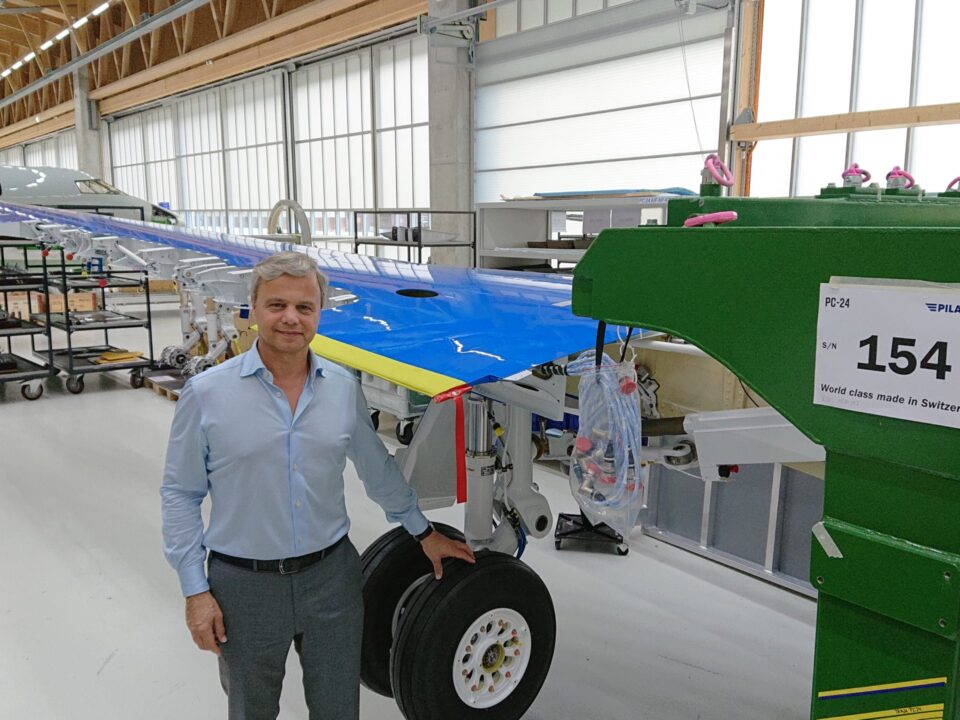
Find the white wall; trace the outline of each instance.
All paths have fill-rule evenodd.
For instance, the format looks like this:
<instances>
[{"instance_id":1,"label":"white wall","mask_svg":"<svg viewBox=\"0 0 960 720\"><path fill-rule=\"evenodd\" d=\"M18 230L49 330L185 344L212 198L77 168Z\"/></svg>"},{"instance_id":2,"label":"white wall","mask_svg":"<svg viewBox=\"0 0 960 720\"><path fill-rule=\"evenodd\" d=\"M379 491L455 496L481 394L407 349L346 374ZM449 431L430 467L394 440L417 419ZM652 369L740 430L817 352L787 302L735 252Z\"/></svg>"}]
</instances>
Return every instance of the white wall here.
<instances>
[{"instance_id":1,"label":"white wall","mask_svg":"<svg viewBox=\"0 0 960 720\"><path fill-rule=\"evenodd\" d=\"M672 1L640 0L623 4L549 1L520 0L519 27L512 23L510 5L497 7L498 39L478 47L475 165L476 201L481 202L545 192L667 188L672 186L697 187L704 157L717 150L723 120L720 116L724 50L723 34L728 20L728 11L706 9L693 16L683 14Z\"/></svg>"}]
</instances>

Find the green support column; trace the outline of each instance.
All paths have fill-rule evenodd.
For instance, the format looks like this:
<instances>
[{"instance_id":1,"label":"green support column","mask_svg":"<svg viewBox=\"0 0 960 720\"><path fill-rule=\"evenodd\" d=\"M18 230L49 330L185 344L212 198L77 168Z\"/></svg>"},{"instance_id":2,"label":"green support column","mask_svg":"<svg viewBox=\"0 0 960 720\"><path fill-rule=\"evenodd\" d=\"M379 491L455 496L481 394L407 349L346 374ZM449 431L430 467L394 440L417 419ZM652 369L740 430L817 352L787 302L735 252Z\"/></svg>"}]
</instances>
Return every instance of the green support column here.
<instances>
[{"instance_id":1,"label":"green support column","mask_svg":"<svg viewBox=\"0 0 960 720\"><path fill-rule=\"evenodd\" d=\"M813 405L816 336L820 285L837 276L960 283L960 231L955 227L902 227L906 224L960 226L956 202L922 217L920 209L886 202L874 220L888 212L915 219L898 227L759 227L760 219L784 225L825 224L847 212L863 221L865 206L849 201L759 201L705 198L670 204L670 225L679 224L689 213L737 209L742 220L721 227L685 228L669 227L603 231L574 270L573 313L617 323L665 331L696 344L739 376L801 431L826 448L824 527L843 555L831 558L818 540L813 541L811 580L819 594L811 718L855 720L960 718L957 691L960 609L960 430ZM960 357L950 358L956 369L949 382L960 382ZM848 210L828 208L842 202Z\"/></svg>"}]
</instances>

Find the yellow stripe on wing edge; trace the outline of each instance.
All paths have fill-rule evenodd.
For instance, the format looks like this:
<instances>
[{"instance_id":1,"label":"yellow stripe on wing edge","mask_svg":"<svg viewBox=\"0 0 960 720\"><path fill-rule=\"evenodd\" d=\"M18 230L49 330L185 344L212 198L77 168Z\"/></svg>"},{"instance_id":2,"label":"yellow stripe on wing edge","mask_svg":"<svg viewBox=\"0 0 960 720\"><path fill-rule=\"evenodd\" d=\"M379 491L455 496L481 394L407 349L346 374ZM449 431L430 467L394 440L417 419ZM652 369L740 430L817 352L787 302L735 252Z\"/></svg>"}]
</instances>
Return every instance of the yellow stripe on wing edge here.
<instances>
[{"instance_id":1,"label":"yellow stripe on wing edge","mask_svg":"<svg viewBox=\"0 0 960 720\"><path fill-rule=\"evenodd\" d=\"M458 386L463 385L463 381L408 364L337 341L318 334L311 343L310 348L320 356L381 378L398 385L432 397Z\"/></svg>"},{"instance_id":2,"label":"yellow stripe on wing edge","mask_svg":"<svg viewBox=\"0 0 960 720\"><path fill-rule=\"evenodd\" d=\"M878 691L904 689L917 686L929 686L939 684L946 685L948 677L933 678L876 685L819 692L818 698L827 698L844 695L863 694Z\"/></svg>"},{"instance_id":3,"label":"yellow stripe on wing edge","mask_svg":"<svg viewBox=\"0 0 960 720\"><path fill-rule=\"evenodd\" d=\"M849 715L824 718L820 720L885 720L889 718L904 718L910 720L942 720L944 704L934 704L932 705L916 706Z\"/></svg>"}]
</instances>

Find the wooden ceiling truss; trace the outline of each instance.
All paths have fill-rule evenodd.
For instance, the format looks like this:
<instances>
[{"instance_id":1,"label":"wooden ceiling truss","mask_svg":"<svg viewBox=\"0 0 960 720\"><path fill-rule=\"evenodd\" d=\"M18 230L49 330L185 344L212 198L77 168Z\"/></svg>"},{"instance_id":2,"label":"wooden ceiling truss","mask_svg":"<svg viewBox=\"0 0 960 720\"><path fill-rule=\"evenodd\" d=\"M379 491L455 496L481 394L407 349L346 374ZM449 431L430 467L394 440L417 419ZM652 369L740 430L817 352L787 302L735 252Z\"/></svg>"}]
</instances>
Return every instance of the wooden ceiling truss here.
<instances>
[{"instance_id":1,"label":"wooden ceiling truss","mask_svg":"<svg viewBox=\"0 0 960 720\"><path fill-rule=\"evenodd\" d=\"M99 103L101 114L108 115L350 40L405 21L427 12L427 0L211 0L207 4L129 42L119 45L86 66L89 97ZM175 0L111 0L110 7L75 30L71 25L100 5L104 0L4 0L3 7L23 7L30 12L0 15L0 71L10 67L30 52L37 56L0 80L0 100L19 91L78 56L111 41L139 23L175 4ZM0 149L73 125L73 77L67 75L0 109ZM55 35L69 28L69 36L57 41ZM44 51L40 48L48 39L54 43Z\"/></svg>"}]
</instances>

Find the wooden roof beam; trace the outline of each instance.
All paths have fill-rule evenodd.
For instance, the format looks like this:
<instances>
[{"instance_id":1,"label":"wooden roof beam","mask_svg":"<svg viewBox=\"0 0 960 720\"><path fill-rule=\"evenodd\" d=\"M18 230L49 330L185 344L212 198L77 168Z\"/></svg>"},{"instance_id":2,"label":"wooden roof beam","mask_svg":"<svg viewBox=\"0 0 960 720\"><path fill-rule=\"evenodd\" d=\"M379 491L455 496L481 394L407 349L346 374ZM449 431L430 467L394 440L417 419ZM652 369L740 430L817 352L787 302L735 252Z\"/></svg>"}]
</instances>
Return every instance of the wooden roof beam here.
<instances>
[{"instance_id":1,"label":"wooden roof beam","mask_svg":"<svg viewBox=\"0 0 960 720\"><path fill-rule=\"evenodd\" d=\"M101 88L91 93L91 99L99 100L131 90L144 88L148 84L199 66L205 66L207 62L265 42L273 38L283 38L314 23L362 6L358 0L315 0L282 14L269 21L264 22L225 38L204 45L179 57ZM422 8L424 3L420 0L413 2L407 1L410 8ZM328 46L319 35L316 41L318 47ZM380 26L387 27L389 23Z\"/></svg>"},{"instance_id":2,"label":"wooden roof beam","mask_svg":"<svg viewBox=\"0 0 960 720\"><path fill-rule=\"evenodd\" d=\"M62 4L54 1L45 3L39 0L5 0L4 6L21 7L31 6L44 8L40 14L60 22L61 24L66 23L67 19L66 15L59 9Z\"/></svg>"},{"instance_id":3,"label":"wooden roof beam","mask_svg":"<svg viewBox=\"0 0 960 720\"><path fill-rule=\"evenodd\" d=\"M735 124L730 127L729 136L733 142L747 142L849 132L956 123L960 123L960 103L908 107L848 113L757 123Z\"/></svg>"},{"instance_id":4,"label":"wooden roof beam","mask_svg":"<svg viewBox=\"0 0 960 720\"><path fill-rule=\"evenodd\" d=\"M101 97L100 110L102 115L108 115L171 95L204 86L214 82L349 40L414 18L427 11L427 0L376 0L329 18L320 22L274 38L196 68L190 72L181 72L149 85L137 83L138 75L90 93ZM134 89L114 96L110 91L113 85L120 85L129 82L134 83ZM214 43L222 46L244 33ZM277 22L296 11L292 11L271 22ZM179 62L181 58L163 65ZM263 30L259 27L251 30Z\"/></svg>"}]
</instances>

